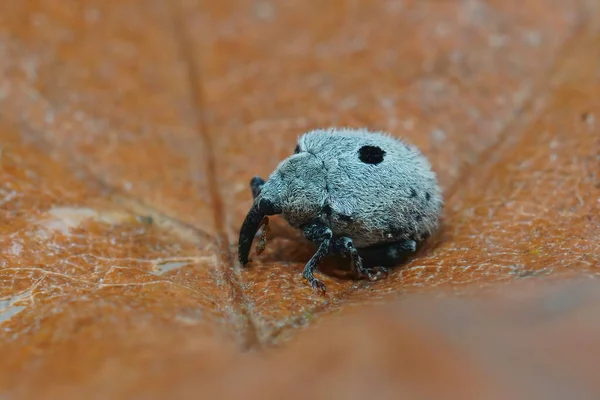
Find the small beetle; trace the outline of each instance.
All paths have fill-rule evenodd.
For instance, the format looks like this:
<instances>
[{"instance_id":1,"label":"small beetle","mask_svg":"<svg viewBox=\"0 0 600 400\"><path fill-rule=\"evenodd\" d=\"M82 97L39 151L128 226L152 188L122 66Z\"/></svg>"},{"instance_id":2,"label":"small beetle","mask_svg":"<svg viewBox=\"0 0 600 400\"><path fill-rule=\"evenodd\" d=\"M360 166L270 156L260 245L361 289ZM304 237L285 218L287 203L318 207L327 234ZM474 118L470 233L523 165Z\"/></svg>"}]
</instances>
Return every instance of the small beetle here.
<instances>
[{"instance_id":1,"label":"small beetle","mask_svg":"<svg viewBox=\"0 0 600 400\"><path fill-rule=\"evenodd\" d=\"M306 238L316 244L319 248L303 269L303 276L313 288L325 291L325 285L313 276L318 265L328 254L339 254L350 257L354 270L359 277L374 280L387 273L387 268L406 260L438 227L443 204L442 193L430 164L417 148L382 132L371 132L365 129L333 128L312 130L299 138L293 155L282 161L266 181L259 177L252 178L250 185L254 201L241 227L239 238L239 260L242 265L247 264L252 242L260 227L264 226L261 240L257 248L258 254L264 249L268 216L281 214L292 227L302 230Z\"/></svg>"}]
</instances>

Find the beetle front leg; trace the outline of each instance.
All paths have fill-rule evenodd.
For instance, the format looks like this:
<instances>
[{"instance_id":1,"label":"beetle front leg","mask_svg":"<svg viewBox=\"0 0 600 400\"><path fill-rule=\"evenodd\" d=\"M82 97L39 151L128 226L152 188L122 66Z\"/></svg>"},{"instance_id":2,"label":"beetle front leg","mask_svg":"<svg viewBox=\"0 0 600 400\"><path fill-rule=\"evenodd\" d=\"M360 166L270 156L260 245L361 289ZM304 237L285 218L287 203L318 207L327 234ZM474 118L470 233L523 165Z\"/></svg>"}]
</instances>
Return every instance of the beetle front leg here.
<instances>
[{"instance_id":1,"label":"beetle front leg","mask_svg":"<svg viewBox=\"0 0 600 400\"><path fill-rule=\"evenodd\" d=\"M302 229L306 238L319 246L318 249L306 265L303 271L303 276L311 285L313 289L322 291L324 294L326 291L326 287L324 283L314 277L314 272L317 268L319 263L331 252L331 244L333 236L331 229L324 224L319 222L315 222L307 225Z\"/></svg>"},{"instance_id":2,"label":"beetle front leg","mask_svg":"<svg viewBox=\"0 0 600 400\"><path fill-rule=\"evenodd\" d=\"M254 200L259 195L265 183L265 180L260 177L256 176L252 178L250 182L250 186L253 198Z\"/></svg>"}]
</instances>

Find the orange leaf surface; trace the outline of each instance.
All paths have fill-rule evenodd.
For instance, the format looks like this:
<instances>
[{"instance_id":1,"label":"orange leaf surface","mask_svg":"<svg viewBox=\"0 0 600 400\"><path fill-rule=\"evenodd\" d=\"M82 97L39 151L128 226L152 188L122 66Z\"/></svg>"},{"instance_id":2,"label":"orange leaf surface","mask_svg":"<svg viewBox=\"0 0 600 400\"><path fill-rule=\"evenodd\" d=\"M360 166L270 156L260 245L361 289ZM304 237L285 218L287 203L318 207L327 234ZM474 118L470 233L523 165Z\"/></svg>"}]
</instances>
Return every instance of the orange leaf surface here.
<instances>
[{"instance_id":1,"label":"orange leaf surface","mask_svg":"<svg viewBox=\"0 0 600 400\"><path fill-rule=\"evenodd\" d=\"M600 225L600 5L588 0L461 0L315 1L5 0L0 3L0 237L0 394L37 398L79 398L93 394L100 398L224 398L528 398L597 398L600 389L590 371L598 369ZM329 289L324 297L312 292L300 273L315 248L280 218L272 218L268 247L245 269L237 263L237 235L251 203L249 179L256 174L265 177L294 149L296 137L309 129L331 126L367 127L390 132L419 146L430 160L442 184L446 201L441 230L416 257L378 282L351 279L347 270L328 262L317 273Z\"/></svg>"}]
</instances>

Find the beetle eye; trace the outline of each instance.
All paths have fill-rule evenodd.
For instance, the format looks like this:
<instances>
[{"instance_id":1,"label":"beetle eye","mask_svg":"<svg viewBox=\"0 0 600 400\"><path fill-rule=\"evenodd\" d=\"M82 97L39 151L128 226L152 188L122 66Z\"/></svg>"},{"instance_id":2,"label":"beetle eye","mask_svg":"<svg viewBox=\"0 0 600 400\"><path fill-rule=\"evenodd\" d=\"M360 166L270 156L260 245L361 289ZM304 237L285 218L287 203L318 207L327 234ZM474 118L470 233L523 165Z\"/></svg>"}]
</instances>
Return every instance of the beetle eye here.
<instances>
[{"instance_id":1,"label":"beetle eye","mask_svg":"<svg viewBox=\"0 0 600 400\"><path fill-rule=\"evenodd\" d=\"M299 144L297 144L294 151L294 154L298 154L300 152L300 148Z\"/></svg>"},{"instance_id":2,"label":"beetle eye","mask_svg":"<svg viewBox=\"0 0 600 400\"><path fill-rule=\"evenodd\" d=\"M367 146L360 147L359 152L359 159L363 162L367 164L378 164L382 162L386 153L384 150L377 146Z\"/></svg>"}]
</instances>

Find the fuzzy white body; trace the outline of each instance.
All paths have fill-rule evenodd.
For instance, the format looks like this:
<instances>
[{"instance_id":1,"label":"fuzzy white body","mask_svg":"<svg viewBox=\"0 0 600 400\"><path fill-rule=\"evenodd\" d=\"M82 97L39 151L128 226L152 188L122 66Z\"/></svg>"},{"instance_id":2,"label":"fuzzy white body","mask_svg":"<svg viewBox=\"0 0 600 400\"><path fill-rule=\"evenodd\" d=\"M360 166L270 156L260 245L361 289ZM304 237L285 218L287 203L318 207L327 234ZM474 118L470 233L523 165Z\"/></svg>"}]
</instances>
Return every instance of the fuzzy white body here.
<instances>
[{"instance_id":1,"label":"fuzzy white body","mask_svg":"<svg viewBox=\"0 0 600 400\"><path fill-rule=\"evenodd\" d=\"M443 204L442 195L436 176L427 160L418 149L384 133L353 129L310 130L298 140L299 152L282 161L266 182L260 196L281 206L282 216L294 227L300 229L307 223L317 220L323 221L332 231L335 236L346 236L352 238L356 248L408 239L418 242L432 234L437 229ZM383 160L377 163L364 163L359 156L359 152L365 145L382 149L385 153Z\"/></svg>"}]
</instances>

